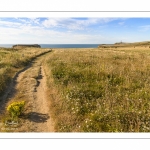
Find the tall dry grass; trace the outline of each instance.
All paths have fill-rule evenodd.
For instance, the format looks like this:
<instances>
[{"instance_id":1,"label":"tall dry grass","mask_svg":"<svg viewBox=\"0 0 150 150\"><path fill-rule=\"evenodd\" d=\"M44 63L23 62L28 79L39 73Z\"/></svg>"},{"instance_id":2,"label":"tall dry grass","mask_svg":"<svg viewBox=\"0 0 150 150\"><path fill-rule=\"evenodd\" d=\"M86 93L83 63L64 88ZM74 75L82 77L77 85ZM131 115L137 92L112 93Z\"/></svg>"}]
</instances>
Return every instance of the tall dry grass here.
<instances>
[{"instance_id":1,"label":"tall dry grass","mask_svg":"<svg viewBox=\"0 0 150 150\"><path fill-rule=\"evenodd\" d=\"M60 49L55 51L46 62L47 70L49 70L49 78L53 77L54 81L48 81L49 87L50 88L52 84L56 92L58 97L53 97L52 108L54 112L54 116L56 119L56 129L60 132L149 132L150 130L150 56L150 48L125 48L115 49L109 48L107 49L70 49L66 50Z\"/></svg>"},{"instance_id":2,"label":"tall dry grass","mask_svg":"<svg viewBox=\"0 0 150 150\"><path fill-rule=\"evenodd\" d=\"M13 77L15 73L21 69L26 66L36 57L44 53L49 51L49 49L35 48L26 48L18 50L16 50L9 48L0 48L0 96L2 96L3 95L5 90L9 84L9 83Z\"/></svg>"}]
</instances>

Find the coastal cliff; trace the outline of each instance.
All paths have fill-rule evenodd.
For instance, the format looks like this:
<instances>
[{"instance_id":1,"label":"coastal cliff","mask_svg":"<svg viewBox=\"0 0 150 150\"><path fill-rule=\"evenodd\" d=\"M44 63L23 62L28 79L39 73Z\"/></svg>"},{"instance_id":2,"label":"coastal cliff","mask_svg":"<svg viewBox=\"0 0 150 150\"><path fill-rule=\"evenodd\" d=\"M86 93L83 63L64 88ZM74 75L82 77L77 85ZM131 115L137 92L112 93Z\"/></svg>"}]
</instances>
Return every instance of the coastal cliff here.
<instances>
[{"instance_id":1,"label":"coastal cliff","mask_svg":"<svg viewBox=\"0 0 150 150\"><path fill-rule=\"evenodd\" d=\"M32 45L26 44L16 44L18 45L13 45L12 48L17 49L29 47L41 48L41 46L37 44L30 44Z\"/></svg>"}]
</instances>

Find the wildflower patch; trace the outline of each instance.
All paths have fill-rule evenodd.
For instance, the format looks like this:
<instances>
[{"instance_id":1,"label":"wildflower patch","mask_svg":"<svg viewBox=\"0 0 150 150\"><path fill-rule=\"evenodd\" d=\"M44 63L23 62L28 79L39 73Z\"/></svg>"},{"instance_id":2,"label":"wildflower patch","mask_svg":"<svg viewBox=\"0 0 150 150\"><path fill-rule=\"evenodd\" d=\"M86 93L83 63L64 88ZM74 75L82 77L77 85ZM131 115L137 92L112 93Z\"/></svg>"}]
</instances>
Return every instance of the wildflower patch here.
<instances>
[{"instance_id":1,"label":"wildflower patch","mask_svg":"<svg viewBox=\"0 0 150 150\"><path fill-rule=\"evenodd\" d=\"M25 105L25 101L17 101L19 102L14 102L8 105L7 110L7 111L12 119L18 118L22 113Z\"/></svg>"}]
</instances>

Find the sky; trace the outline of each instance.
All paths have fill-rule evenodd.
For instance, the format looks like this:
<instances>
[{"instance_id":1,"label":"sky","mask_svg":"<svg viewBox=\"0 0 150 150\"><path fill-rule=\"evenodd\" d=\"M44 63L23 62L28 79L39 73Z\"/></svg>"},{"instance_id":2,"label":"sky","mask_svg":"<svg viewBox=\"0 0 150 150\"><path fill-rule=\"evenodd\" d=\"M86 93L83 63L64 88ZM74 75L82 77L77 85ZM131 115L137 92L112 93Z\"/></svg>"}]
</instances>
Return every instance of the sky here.
<instances>
[{"instance_id":1,"label":"sky","mask_svg":"<svg viewBox=\"0 0 150 150\"><path fill-rule=\"evenodd\" d=\"M118 42L131 42L150 41L150 18L106 18L108 17L100 18L64 18L66 17L58 18L8 18L0 18L0 44L112 44Z\"/></svg>"}]
</instances>

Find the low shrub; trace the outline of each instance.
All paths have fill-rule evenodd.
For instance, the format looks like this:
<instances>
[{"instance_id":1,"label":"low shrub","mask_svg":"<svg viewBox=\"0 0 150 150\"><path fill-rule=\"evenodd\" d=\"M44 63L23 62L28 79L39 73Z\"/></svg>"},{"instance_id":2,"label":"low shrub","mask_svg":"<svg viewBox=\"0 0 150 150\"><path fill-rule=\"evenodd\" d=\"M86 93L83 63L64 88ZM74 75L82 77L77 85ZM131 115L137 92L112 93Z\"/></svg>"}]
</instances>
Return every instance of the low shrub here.
<instances>
[{"instance_id":1,"label":"low shrub","mask_svg":"<svg viewBox=\"0 0 150 150\"><path fill-rule=\"evenodd\" d=\"M22 113L25 105L25 101L20 101L18 102L14 102L8 105L7 110L9 114L12 119L12 120L18 118Z\"/></svg>"}]
</instances>

